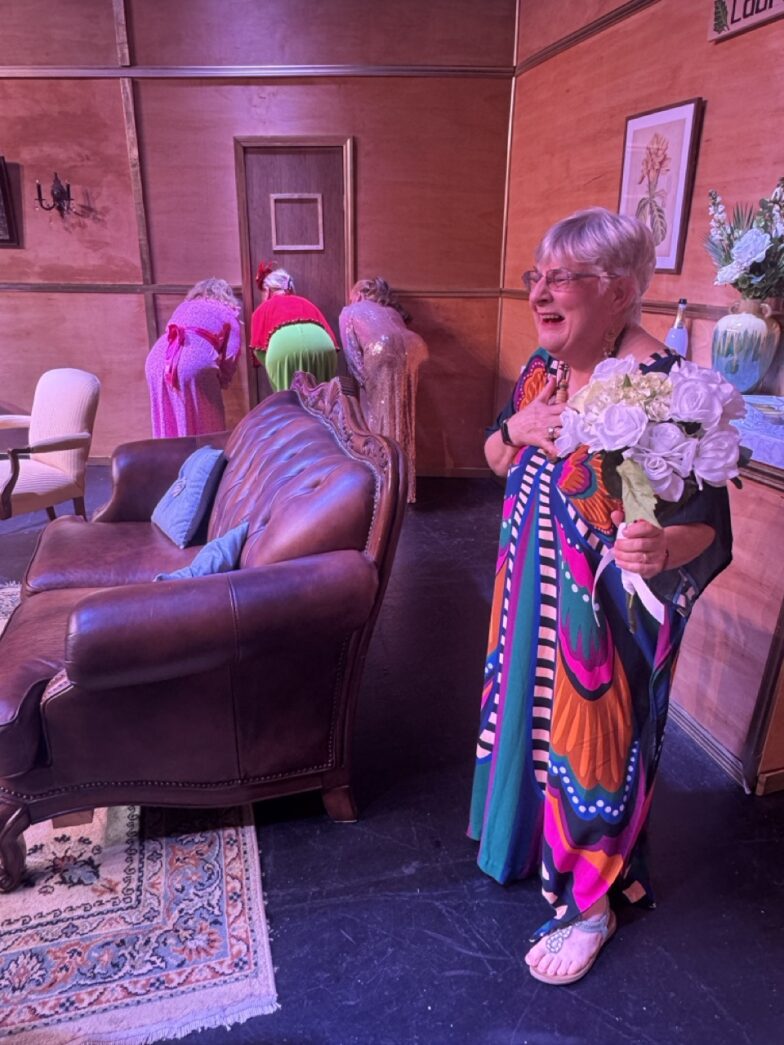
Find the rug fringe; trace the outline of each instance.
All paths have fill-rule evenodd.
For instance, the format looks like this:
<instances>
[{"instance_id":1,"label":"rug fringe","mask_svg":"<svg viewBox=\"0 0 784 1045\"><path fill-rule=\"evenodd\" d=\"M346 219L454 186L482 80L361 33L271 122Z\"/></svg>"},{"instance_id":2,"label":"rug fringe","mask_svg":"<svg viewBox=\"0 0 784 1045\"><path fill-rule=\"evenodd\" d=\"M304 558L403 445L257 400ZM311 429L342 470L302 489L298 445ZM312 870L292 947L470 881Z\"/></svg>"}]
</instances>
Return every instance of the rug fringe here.
<instances>
[{"instance_id":1,"label":"rug fringe","mask_svg":"<svg viewBox=\"0 0 784 1045\"><path fill-rule=\"evenodd\" d=\"M273 1014L281 1008L279 1001L275 999L249 1007L243 1006L242 1011L238 1011L239 1007L229 1007L218 1013L211 1014L205 1022L204 1018L179 1024L175 1027L165 1023L160 1023L130 1035L120 1032L106 1036L79 1038L73 1039L73 1045L152 1045L163 1040L175 1040L183 1038L192 1033L221 1028L228 1030L253 1018Z\"/></svg>"}]
</instances>

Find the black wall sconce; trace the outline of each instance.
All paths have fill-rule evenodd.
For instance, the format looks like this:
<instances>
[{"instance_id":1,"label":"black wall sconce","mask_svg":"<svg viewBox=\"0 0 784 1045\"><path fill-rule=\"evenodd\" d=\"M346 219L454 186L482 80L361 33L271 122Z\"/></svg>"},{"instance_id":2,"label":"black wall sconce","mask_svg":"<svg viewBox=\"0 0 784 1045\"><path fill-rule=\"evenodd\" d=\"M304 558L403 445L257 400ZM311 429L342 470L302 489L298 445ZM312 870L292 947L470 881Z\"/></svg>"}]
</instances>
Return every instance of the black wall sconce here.
<instances>
[{"instance_id":1,"label":"black wall sconce","mask_svg":"<svg viewBox=\"0 0 784 1045\"><path fill-rule=\"evenodd\" d=\"M72 208L72 203L69 183L63 184L59 178L58 174L55 172L50 194L53 202L49 203L44 201L40 181L36 181L37 203L40 208L46 211L57 209L62 219Z\"/></svg>"}]
</instances>

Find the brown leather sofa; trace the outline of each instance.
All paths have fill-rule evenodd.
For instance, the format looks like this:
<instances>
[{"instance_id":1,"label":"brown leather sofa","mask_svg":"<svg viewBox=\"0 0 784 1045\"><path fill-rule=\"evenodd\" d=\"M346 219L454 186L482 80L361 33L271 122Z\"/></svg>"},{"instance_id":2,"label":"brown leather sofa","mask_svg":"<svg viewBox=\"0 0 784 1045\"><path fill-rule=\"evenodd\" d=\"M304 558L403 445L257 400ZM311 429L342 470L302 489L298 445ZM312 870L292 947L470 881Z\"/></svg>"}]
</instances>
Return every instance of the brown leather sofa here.
<instances>
[{"instance_id":1,"label":"brown leather sofa","mask_svg":"<svg viewBox=\"0 0 784 1045\"><path fill-rule=\"evenodd\" d=\"M297 375L293 389L271 396L250 412L230 434L137 442L119 446L112 459L113 493L91 522L72 516L59 518L44 529L23 582L22 598L0 641L0 889L15 888L24 872L24 829L32 823L97 806L128 803L183 806L222 806L318 788L333 820L357 819L349 781L352 722L366 652L390 570L405 505L405 464L396 443L368 432L354 398L344 394L339 379L318 387L308 375ZM251 523L238 570L210 576L153 583L153 575L189 564L199 547L179 549L150 522L153 507L176 477L182 462L198 445L223 446L227 461L209 519L208 540L247 520Z\"/></svg>"}]
</instances>

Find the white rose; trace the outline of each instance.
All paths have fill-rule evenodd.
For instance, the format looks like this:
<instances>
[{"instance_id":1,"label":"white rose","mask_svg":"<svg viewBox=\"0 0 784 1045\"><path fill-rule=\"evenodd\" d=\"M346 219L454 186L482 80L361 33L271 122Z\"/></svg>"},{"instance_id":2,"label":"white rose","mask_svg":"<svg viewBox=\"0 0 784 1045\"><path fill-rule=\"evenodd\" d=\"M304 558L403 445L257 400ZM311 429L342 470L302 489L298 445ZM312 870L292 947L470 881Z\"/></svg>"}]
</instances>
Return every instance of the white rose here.
<instances>
[{"instance_id":1,"label":"white rose","mask_svg":"<svg viewBox=\"0 0 784 1045\"><path fill-rule=\"evenodd\" d=\"M729 479L738 475L738 463L740 434L732 425L713 429L705 434L699 441L693 467L698 484L701 488L704 481L716 486L724 486Z\"/></svg>"},{"instance_id":2,"label":"white rose","mask_svg":"<svg viewBox=\"0 0 784 1045\"><path fill-rule=\"evenodd\" d=\"M696 368L689 374L682 374L672 381L673 387L670 416L675 420L699 423L708 429L718 424L721 418L723 406L713 372L703 368Z\"/></svg>"},{"instance_id":3,"label":"white rose","mask_svg":"<svg viewBox=\"0 0 784 1045\"><path fill-rule=\"evenodd\" d=\"M667 458L637 446L623 455L636 461L643 469L655 494L662 499L669 501L679 501L684 489L684 480L673 468L671 463Z\"/></svg>"},{"instance_id":4,"label":"white rose","mask_svg":"<svg viewBox=\"0 0 784 1045\"><path fill-rule=\"evenodd\" d=\"M564 457L571 453L579 446L587 442L583 419L579 413L567 406L562 413L560 419L561 431L554 443L560 457Z\"/></svg>"},{"instance_id":5,"label":"white rose","mask_svg":"<svg viewBox=\"0 0 784 1045\"><path fill-rule=\"evenodd\" d=\"M650 424L639 443L640 449L666 459L672 468L682 477L688 476L692 470L698 446L698 440L687 435L678 425L670 423Z\"/></svg>"},{"instance_id":6,"label":"white rose","mask_svg":"<svg viewBox=\"0 0 784 1045\"><path fill-rule=\"evenodd\" d=\"M618 358L612 357L604 360L595 367L592 375L592 379L605 380L618 376L630 375L636 372L638 368L637 362L634 358L630 357Z\"/></svg>"},{"instance_id":7,"label":"white rose","mask_svg":"<svg viewBox=\"0 0 784 1045\"><path fill-rule=\"evenodd\" d=\"M638 405L615 404L607 407L594 423L589 449L593 451L601 449L606 450L616 450L635 445L639 440L647 425L647 417L644 409Z\"/></svg>"},{"instance_id":8,"label":"white rose","mask_svg":"<svg viewBox=\"0 0 784 1045\"><path fill-rule=\"evenodd\" d=\"M733 261L748 269L751 264L763 261L772 241L769 234L758 228L754 227L745 232L733 247L731 253Z\"/></svg>"}]
</instances>

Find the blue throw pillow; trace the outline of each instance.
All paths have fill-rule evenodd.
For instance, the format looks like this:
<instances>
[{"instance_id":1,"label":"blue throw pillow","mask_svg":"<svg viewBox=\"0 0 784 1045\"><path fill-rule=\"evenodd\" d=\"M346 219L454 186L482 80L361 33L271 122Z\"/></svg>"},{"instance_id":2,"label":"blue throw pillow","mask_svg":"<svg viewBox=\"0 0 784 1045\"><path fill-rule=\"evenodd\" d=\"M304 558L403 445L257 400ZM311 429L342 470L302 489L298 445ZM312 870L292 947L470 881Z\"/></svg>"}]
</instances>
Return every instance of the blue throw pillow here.
<instances>
[{"instance_id":1,"label":"blue throw pillow","mask_svg":"<svg viewBox=\"0 0 784 1045\"><path fill-rule=\"evenodd\" d=\"M239 561L242 549L248 533L249 523L244 522L220 537L216 538L204 545L194 558L190 565L169 573L162 573L155 576L154 581L185 579L230 571L235 569Z\"/></svg>"},{"instance_id":2,"label":"blue throw pillow","mask_svg":"<svg viewBox=\"0 0 784 1045\"><path fill-rule=\"evenodd\" d=\"M202 521L209 512L225 462L222 450L205 446L197 450L187 458L180 469L178 478L166 492L153 511L152 522L180 548L186 547L192 540Z\"/></svg>"}]
</instances>

